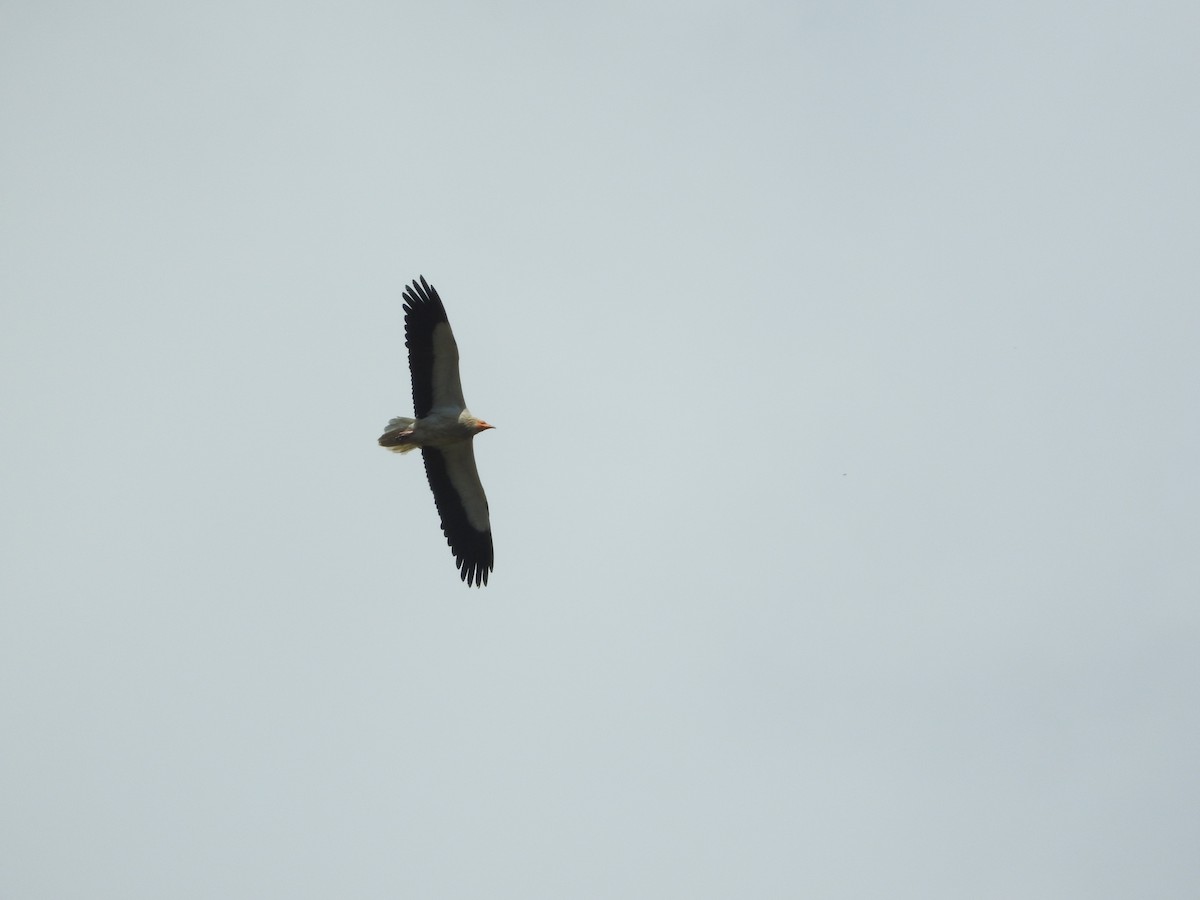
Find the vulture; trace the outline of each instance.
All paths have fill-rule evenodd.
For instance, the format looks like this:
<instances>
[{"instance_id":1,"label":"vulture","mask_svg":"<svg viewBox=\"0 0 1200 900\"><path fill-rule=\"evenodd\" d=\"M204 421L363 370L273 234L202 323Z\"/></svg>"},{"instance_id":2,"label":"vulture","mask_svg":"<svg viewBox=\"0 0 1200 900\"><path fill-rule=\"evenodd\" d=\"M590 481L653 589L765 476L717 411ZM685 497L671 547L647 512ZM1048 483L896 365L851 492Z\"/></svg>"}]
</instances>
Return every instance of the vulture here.
<instances>
[{"instance_id":1,"label":"vulture","mask_svg":"<svg viewBox=\"0 0 1200 900\"><path fill-rule=\"evenodd\" d=\"M493 566L493 547L487 499L479 477L473 451L474 436L494 427L473 415L465 406L459 371L459 353L442 301L435 289L422 277L404 290L405 331L413 395L414 417L392 418L377 443L394 452L405 453L419 447L444 534L454 556L462 580L469 586L485 586Z\"/></svg>"}]
</instances>

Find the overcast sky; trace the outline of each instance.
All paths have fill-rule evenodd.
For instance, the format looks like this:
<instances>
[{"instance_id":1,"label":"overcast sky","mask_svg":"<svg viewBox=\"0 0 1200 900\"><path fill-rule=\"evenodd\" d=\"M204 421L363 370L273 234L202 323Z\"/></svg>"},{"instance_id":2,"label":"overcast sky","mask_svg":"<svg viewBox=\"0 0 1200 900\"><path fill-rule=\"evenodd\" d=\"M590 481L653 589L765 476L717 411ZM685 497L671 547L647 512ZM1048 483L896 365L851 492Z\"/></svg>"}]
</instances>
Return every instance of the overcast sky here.
<instances>
[{"instance_id":1,"label":"overcast sky","mask_svg":"<svg viewBox=\"0 0 1200 900\"><path fill-rule=\"evenodd\" d=\"M1193 2L641 3L44 2L0 5L0 411L4 430L0 488L0 896L7 900L763 898L1188 898L1200 885L1200 108L1200 8ZM495 574L481 591L460 583L417 458L390 455L375 444L389 417L411 413L400 291L422 273L440 290L457 334L469 406L498 427L475 441L495 530Z\"/></svg>"}]
</instances>

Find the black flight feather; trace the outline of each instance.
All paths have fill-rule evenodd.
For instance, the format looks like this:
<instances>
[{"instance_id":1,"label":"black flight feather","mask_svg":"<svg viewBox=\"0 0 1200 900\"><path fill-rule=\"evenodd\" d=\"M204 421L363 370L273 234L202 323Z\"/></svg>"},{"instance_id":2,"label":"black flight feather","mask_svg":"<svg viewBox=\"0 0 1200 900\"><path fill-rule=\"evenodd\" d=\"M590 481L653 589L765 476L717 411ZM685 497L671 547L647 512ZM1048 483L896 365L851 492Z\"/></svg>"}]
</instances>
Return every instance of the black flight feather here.
<instances>
[{"instance_id":1,"label":"black flight feather","mask_svg":"<svg viewBox=\"0 0 1200 900\"><path fill-rule=\"evenodd\" d=\"M405 329L413 391L414 414L415 418L423 418L429 414L433 405L433 390L434 355L433 332L438 324L449 322L442 302L436 290L430 287L422 275L419 282L415 280L404 292Z\"/></svg>"},{"instance_id":2,"label":"black flight feather","mask_svg":"<svg viewBox=\"0 0 1200 900\"><path fill-rule=\"evenodd\" d=\"M479 531L470 524L461 499L448 476L446 459L442 450L426 447L421 449L428 481L433 493L443 532L453 553L463 581L469 586L487 585L489 572L493 569L493 547L491 530ZM463 446L466 453L472 453L470 443Z\"/></svg>"}]
</instances>

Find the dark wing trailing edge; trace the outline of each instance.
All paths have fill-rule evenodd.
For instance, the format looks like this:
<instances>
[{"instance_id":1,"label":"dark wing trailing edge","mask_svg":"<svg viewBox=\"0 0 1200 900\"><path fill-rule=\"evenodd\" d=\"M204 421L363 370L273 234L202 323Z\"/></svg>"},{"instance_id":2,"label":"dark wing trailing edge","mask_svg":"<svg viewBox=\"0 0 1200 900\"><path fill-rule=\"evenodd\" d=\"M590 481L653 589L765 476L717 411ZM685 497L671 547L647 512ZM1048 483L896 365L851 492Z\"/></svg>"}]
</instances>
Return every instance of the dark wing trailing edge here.
<instances>
[{"instance_id":1,"label":"dark wing trailing edge","mask_svg":"<svg viewBox=\"0 0 1200 900\"><path fill-rule=\"evenodd\" d=\"M426 417L434 406L436 360L435 355L435 330L439 324L448 323L446 312L437 292L422 275L419 282L415 280L404 292L405 329L413 391L414 417L421 418ZM456 347L453 365L457 367ZM449 346L454 346L452 337Z\"/></svg>"},{"instance_id":2,"label":"dark wing trailing edge","mask_svg":"<svg viewBox=\"0 0 1200 900\"><path fill-rule=\"evenodd\" d=\"M486 585L493 566L493 546L486 500L477 472L471 442L440 448L423 447L422 452L428 481L433 493L444 534L453 553L463 581L469 586Z\"/></svg>"}]
</instances>

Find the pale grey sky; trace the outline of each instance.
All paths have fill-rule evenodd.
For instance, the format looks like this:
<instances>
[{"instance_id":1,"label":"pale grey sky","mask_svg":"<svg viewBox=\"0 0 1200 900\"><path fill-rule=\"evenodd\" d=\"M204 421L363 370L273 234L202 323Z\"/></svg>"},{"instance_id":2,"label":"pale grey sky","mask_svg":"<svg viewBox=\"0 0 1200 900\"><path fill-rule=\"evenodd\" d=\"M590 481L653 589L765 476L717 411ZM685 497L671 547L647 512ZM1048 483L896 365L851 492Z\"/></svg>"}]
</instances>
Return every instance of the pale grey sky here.
<instances>
[{"instance_id":1,"label":"pale grey sky","mask_svg":"<svg viewBox=\"0 0 1200 900\"><path fill-rule=\"evenodd\" d=\"M0 600L0 896L7 900L257 900L261 898L1015 898L1194 898L1200 881L1200 477L1200 167L1200 8L1191 2L843 3L50 3L0 6L0 412L3 416ZM441 536L420 463L375 446L387 418L411 412L400 293L420 273L440 290L459 338L467 402L497 428L475 443L495 529L496 569L486 590L464 588Z\"/></svg>"}]
</instances>

